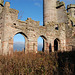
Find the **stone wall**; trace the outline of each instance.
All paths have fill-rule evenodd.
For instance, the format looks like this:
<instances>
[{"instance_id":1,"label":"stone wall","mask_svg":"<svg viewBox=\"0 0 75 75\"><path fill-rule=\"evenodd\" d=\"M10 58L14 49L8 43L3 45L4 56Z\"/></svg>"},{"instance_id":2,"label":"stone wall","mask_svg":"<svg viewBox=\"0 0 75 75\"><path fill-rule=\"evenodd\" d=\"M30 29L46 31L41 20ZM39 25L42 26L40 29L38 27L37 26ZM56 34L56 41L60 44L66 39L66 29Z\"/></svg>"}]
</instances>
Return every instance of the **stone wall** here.
<instances>
[{"instance_id":1,"label":"stone wall","mask_svg":"<svg viewBox=\"0 0 75 75\"><path fill-rule=\"evenodd\" d=\"M64 5L60 4L59 6L59 3L57 9L56 6L56 2L55 0L44 0L44 9L45 7L44 12L44 24L46 25L42 26L39 25L39 21L35 21L30 18L29 18L25 21L18 20L18 12L20 11L13 9L10 8L10 3L8 2L5 3L4 8L2 5L2 10L0 10L1 11L0 16L0 53L3 54L12 54L13 52L13 38L16 34L20 33L21 34L25 37L26 42L25 43L25 53L32 52L38 53L36 52L38 52L37 47L37 39L41 36L44 40L44 52L53 52L55 51L54 48L55 47L54 40L57 40L58 44L58 51L69 51L73 49L74 49L75 45L75 41L74 43L75 37L74 38L75 34L75 26L74 28L71 24L71 18L68 16L66 10L65 12L65 8ZM46 4L49 2L47 1L51 1L53 3ZM75 21L74 18L73 20ZM47 14L48 12L48 16ZM52 14L53 12L53 16Z\"/></svg>"},{"instance_id":2,"label":"stone wall","mask_svg":"<svg viewBox=\"0 0 75 75\"><path fill-rule=\"evenodd\" d=\"M70 16L74 17L75 19L75 4L71 4L67 6L67 10Z\"/></svg>"},{"instance_id":3,"label":"stone wall","mask_svg":"<svg viewBox=\"0 0 75 75\"><path fill-rule=\"evenodd\" d=\"M57 10L57 22L60 23L66 23L67 21L68 16L67 18L67 12L65 8L65 4L66 3L57 1L57 8L56 6Z\"/></svg>"}]
</instances>

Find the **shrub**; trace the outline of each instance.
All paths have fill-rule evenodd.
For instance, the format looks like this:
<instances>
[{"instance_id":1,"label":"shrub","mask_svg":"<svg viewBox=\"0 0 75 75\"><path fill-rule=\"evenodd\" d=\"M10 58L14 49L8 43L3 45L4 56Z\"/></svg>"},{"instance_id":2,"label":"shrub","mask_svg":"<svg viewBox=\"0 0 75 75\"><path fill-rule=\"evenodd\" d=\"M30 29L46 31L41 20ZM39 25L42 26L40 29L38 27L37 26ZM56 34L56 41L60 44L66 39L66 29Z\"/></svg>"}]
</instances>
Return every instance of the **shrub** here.
<instances>
[{"instance_id":1,"label":"shrub","mask_svg":"<svg viewBox=\"0 0 75 75\"><path fill-rule=\"evenodd\" d=\"M23 52L14 52L13 56L8 56L10 55L4 56L0 56L0 75L62 75L60 74L65 75L74 75L75 73L75 52L62 52L64 53L59 52L55 52L47 54L48 53L40 53L42 52L35 54L32 53L26 54Z\"/></svg>"}]
</instances>

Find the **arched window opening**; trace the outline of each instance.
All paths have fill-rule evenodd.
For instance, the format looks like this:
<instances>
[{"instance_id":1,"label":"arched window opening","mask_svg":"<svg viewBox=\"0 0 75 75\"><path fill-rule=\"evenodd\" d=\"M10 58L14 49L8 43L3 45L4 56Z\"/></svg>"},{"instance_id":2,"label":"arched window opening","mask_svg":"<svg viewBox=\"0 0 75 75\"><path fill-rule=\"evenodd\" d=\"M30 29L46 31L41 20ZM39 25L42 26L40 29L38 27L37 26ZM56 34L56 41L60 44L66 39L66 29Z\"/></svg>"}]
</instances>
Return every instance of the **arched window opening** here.
<instances>
[{"instance_id":1,"label":"arched window opening","mask_svg":"<svg viewBox=\"0 0 75 75\"><path fill-rule=\"evenodd\" d=\"M71 23L72 27L75 27L75 23L71 20Z\"/></svg>"},{"instance_id":2,"label":"arched window opening","mask_svg":"<svg viewBox=\"0 0 75 75\"><path fill-rule=\"evenodd\" d=\"M23 34L21 33L19 33L14 36L13 47L14 52L15 50L19 51L23 51L24 50L25 52L25 38Z\"/></svg>"},{"instance_id":3,"label":"arched window opening","mask_svg":"<svg viewBox=\"0 0 75 75\"><path fill-rule=\"evenodd\" d=\"M71 25L73 26L73 21L71 21Z\"/></svg>"},{"instance_id":4,"label":"arched window opening","mask_svg":"<svg viewBox=\"0 0 75 75\"><path fill-rule=\"evenodd\" d=\"M41 37L39 37L38 40L38 51L43 51L44 53L44 39Z\"/></svg>"},{"instance_id":5,"label":"arched window opening","mask_svg":"<svg viewBox=\"0 0 75 75\"><path fill-rule=\"evenodd\" d=\"M58 51L59 49L60 44L60 40L59 39L55 39L54 42L54 51Z\"/></svg>"},{"instance_id":6,"label":"arched window opening","mask_svg":"<svg viewBox=\"0 0 75 75\"><path fill-rule=\"evenodd\" d=\"M46 40L47 42L46 36L45 38L42 34L38 39L37 42L38 40L38 49L36 50L44 52L46 49Z\"/></svg>"},{"instance_id":7,"label":"arched window opening","mask_svg":"<svg viewBox=\"0 0 75 75\"><path fill-rule=\"evenodd\" d=\"M59 30L58 24L56 25L55 26L55 30Z\"/></svg>"}]
</instances>

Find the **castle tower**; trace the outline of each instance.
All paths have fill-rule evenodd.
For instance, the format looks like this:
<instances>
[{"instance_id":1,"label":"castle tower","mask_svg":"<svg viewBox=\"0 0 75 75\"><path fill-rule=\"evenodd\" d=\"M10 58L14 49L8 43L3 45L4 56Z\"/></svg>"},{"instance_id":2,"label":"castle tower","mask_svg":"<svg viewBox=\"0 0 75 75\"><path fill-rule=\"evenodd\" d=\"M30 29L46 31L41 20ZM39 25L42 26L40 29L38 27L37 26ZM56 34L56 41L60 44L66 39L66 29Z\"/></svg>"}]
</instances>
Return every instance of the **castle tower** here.
<instances>
[{"instance_id":1,"label":"castle tower","mask_svg":"<svg viewBox=\"0 0 75 75\"><path fill-rule=\"evenodd\" d=\"M56 1L58 0L43 0L44 4L43 2L43 8L44 16L43 14L44 18L43 16L44 20L44 25L46 25L46 23L50 22L54 21L52 22L57 22L57 16L56 18L57 14L56 7Z\"/></svg>"},{"instance_id":2,"label":"castle tower","mask_svg":"<svg viewBox=\"0 0 75 75\"><path fill-rule=\"evenodd\" d=\"M0 0L0 4L2 4L3 6L4 0Z\"/></svg>"},{"instance_id":3,"label":"castle tower","mask_svg":"<svg viewBox=\"0 0 75 75\"><path fill-rule=\"evenodd\" d=\"M75 4L71 4L67 6L67 10L71 17L75 18Z\"/></svg>"},{"instance_id":4,"label":"castle tower","mask_svg":"<svg viewBox=\"0 0 75 75\"><path fill-rule=\"evenodd\" d=\"M0 0L0 14L2 12L2 8L3 6L4 0Z\"/></svg>"}]
</instances>

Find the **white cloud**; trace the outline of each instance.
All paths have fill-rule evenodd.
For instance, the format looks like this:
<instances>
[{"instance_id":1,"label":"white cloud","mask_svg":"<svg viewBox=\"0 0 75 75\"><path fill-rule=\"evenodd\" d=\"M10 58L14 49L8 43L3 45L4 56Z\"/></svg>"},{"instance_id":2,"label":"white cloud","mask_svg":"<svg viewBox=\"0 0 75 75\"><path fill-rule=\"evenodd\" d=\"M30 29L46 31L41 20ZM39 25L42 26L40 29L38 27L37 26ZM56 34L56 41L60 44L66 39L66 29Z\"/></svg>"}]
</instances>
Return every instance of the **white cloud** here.
<instances>
[{"instance_id":1,"label":"white cloud","mask_svg":"<svg viewBox=\"0 0 75 75\"><path fill-rule=\"evenodd\" d=\"M42 43L38 43L39 46L42 46L44 44Z\"/></svg>"},{"instance_id":2,"label":"white cloud","mask_svg":"<svg viewBox=\"0 0 75 75\"><path fill-rule=\"evenodd\" d=\"M40 7L42 5L39 3L34 3L34 5Z\"/></svg>"},{"instance_id":3,"label":"white cloud","mask_svg":"<svg viewBox=\"0 0 75 75\"><path fill-rule=\"evenodd\" d=\"M34 5L40 7L41 5L41 1L44 1L42 0L32 0L34 3Z\"/></svg>"},{"instance_id":4,"label":"white cloud","mask_svg":"<svg viewBox=\"0 0 75 75\"><path fill-rule=\"evenodd\" d=\"M24 42L14 42L14 44L24 44Z\"/></svg>"}]
</instances>

